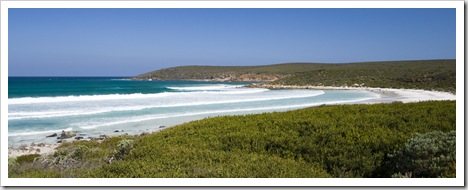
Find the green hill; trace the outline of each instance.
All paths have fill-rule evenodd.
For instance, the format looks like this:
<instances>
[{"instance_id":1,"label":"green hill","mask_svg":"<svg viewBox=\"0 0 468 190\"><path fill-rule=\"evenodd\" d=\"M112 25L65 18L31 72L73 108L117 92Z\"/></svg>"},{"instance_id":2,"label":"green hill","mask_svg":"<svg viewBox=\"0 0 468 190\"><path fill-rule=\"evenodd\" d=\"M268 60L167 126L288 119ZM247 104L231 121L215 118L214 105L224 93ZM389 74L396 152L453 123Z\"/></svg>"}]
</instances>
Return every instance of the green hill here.
<instances>
[{"instance_id":1,"label":"green hill","mask_svg":"<svg viewBox=\"0 0 468 190\"><path fill-rule=\"evenodd\" d=\"M456 60L422 60L420 61L399 61L377 62L348 63L336 64L310 63L293 63L259 66L186 66L170 68L155 71L136 76L134 79L175 80L204 80L227 81L244 81L267 82L271 84L295 85L334 86L358 86L375 87L398 88L408 88L447 91L455 93L456 86Z\"/></svg>"}]
</instances>

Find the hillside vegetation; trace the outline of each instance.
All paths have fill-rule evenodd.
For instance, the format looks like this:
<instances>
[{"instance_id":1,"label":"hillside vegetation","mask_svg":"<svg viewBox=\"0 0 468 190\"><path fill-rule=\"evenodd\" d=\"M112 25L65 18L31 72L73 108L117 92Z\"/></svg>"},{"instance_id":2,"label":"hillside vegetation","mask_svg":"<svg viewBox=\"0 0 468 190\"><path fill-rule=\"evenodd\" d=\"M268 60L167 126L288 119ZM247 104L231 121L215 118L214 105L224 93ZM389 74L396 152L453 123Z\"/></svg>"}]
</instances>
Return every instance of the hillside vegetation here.
<instances>
[{"instance_id":1,"label":"hillside vegetation","mask_svg":"<svg viewBox=\"0 0 468 190\"><path fill-rule=\"evenodd\" d=\"M141 136L123 136L110 138L101 143L91 141L62 144L53 156L41 157L37 155L9 160L8 177L128 177L222 177L226 178L275 177L423 177L455 177L455 149L456 111L455 101L432 101L416 103L400 103L365 105L348 105L322 106L290 111L236 116L223 116L194 121L154 133ZM415 150L414 144L419 145Z\"/></svg>"},{"instance_id":2,"label":"hillside vegetation","mask_svg":"<svg viewBox=\"0 0 468 190\"><path fill-rule=\"evenodd\" d=\"M355 86L420 89L446 91L455 93L456 79L456 60L422 60L420 61L402 61L380 62L372 62L337 64L303 63L295 63L259 66L186 66L170 68L155 71L136 76L134 79L175 80L203 80L226 81L244 81L267 82L271 84L286 85L340 86Z\"/></svg>"},{"instance_id":3,"label":"hillside vegetation","mask_svg":"<svg viewBox=\"0 0 468 190\"><path fill-rule=\"evenodd\" d=\"M454 60L436 60L432 61L395 62L366 63L335 65L313 71L301 72L289 77L272 82L272 84L295 85L330 86L362 86L373 87L396 88L419 89L446 91L455 93L456 85L456 66Z\"/></svg>"}]
</instances>

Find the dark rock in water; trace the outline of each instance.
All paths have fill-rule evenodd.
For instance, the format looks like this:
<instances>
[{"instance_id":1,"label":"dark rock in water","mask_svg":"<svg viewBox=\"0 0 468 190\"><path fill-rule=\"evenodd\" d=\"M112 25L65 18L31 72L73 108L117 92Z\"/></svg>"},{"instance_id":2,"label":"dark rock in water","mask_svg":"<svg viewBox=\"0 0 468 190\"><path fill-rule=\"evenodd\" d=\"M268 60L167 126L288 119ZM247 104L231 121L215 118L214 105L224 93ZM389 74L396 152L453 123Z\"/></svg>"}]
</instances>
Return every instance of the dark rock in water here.
<instances>
[{"instance_id":1,"label":"dark rock in water","mask_svg":"<svg viewBox=\"0 0 468 190\"><path fill-rule=\"evenodd\" d=\"M76 140L80 140L84 138L82 137L75 137Z\"/></svg>"},{"instance_id":2,"label":"dark rock in water","mask_svg":"<svg viewBox=\"0 0 468 190\"><path fill-rule=\"evenodd\" d=\"M119 130L115 130L114 132L121 132Z\"/></svg>"},{"instance_id":3,"label":"dark rock in water","mask_svg":"<svg viewBox=\"0 0 468 190\"><path fill-rule=\"evenodd\" d=\"M54 133L54 134L47 136L46 135L46 139L48 137L56 137L57 135L57 133Z\"/></svg>"},{"instance_id":4,"label":"dark rock in water","mask_svg":"<svg viewBox=\"0 0 468 190\"><path fill-rule=\"evenodd\" d=\"M60 139L64 139L71 138L75 136L76 136L76 132L71 131L65 132L63 131L60 137L57 138Z\"/></svg>"},{"instance_id":5,"label":"dark rock in water","mask_svg":"<svg viewBox=\"0 0 468 190\"><path fill-rule=\"evenodd\" d=\"M77 135L79 136L86 136L86 134L81 133L79 134Z\"/></svg>"},{"instance_id":6,"label":"dark rock in water","mask_svg":"<svg viewBox=\"0 0 468 190\"><path fill-rule=\"evenodd\" d=\"M165 128L167 126L161 126L158 128Z\"/></svg>"}]
</instances>

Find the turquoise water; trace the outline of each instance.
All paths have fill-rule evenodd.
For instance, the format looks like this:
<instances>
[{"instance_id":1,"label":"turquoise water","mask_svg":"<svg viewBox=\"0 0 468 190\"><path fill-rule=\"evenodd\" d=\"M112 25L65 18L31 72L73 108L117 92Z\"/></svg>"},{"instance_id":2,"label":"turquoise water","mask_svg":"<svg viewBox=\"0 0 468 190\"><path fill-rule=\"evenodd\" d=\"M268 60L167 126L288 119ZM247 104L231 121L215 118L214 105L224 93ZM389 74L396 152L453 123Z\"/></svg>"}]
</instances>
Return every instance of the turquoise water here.
<instances>
[{"instance_id":1,"label":"turquoise water","mask_svg":"<svg viewBox=\"0 0 468 190\"><path fill-rule=\"evenodd\" d=\"M53 133L59 133L63 130L70 131L77 131L85 137L96 136L102 134L113 135L116 130L124 130L124 133L135 134L160 130L160 126L171 126L198 119L222 115L231 115L289 110L325 104L350 103L379 98L377 95L363 91L337 90L326 91L318 90L276 90L245 88L246 83L183 81L138 81L128 80L123 77L9 77L8 108L8 136L9 146L17 146L34 142L56 143L56 139L44 137Z\"/></svg>"},{"instance_id":2,"label":"turquoise water","mask_svg":"<svg viewBox=\"0 0 468 190\"><path fill-rule=\"evenodd\" d=\"M9 98L28 97L72 96L85 95L125 94L141 93L146 94L166 92L173 92L178 90L169 89L165 87L168 86L211 84L223 84L218 82L180 81L164 81L128 80L129 77L9 77L8 85L9 93L8 91ZM230 84L237 84L241 85L246 83L227 83Z\"/></svg>"}]
</instances>

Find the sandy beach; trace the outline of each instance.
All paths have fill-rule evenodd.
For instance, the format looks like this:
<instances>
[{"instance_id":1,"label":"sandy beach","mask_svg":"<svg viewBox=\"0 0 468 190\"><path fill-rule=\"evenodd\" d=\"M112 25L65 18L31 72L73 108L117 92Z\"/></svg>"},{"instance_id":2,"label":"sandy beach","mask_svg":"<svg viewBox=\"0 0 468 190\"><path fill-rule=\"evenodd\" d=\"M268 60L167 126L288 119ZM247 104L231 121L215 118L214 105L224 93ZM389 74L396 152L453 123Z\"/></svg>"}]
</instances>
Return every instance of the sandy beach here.
<instances>
[{"instance_id":1,"label":"sandy beach","mask_svg":"<svg viewBox=\"0 0 468 190\"><path fill-rule=\"evenodd\" d=\"M252 85L248 87L257 88L280 89L300 89L323 90L351 90L368 91L377 94L381 97L378 99L360 102L363 103L386 103L398 101L405 103L435 100L456 100L456 95L448 92L433 91L410 89L403 89L383 88L361 87L350 87L346 86L342 87L322 86L301 86L279 85L271 85L262 84L258 85Z\"/></svg>"},{"instance_id":2,"label":"sandy beach","mask_svg":"<svg viewBox=\"0 0 468 190\"><path fill-rule=\"evenodd\" d=\"M375 88L363 87L340 87L318 86L294 86L272 85L253 85L249 87L257 88L280 89L302 89L325 90L353 90L366 91L377 94L381 98L358 102L356 103L363 104L388 103L399 101L404 103L425 101L436 100L456 100L456 95L447 92L431 91L422 90L406 89ZM14 148L10 147L8 150L8 157L15 157L28 154L52 154L59 145L60 144L45 144L41 143L41 144L24 145L18 148Z\"/></svg>"},{"instance_id":3,"label":"sandy beach","mask_svg":"<svg viewBox=\"0 0 468 190\"><path fill-rule=\"evenodd\" d=\"M56 148L60 145L58 144L48 144L40 143L42 144L37 144L26 146L28 145L24 145L18 148L14 148L10 147L8 149L8 157L15 157L23 155L32 154L38 154L45 155L54 153Z\"/></svg>"}]
</instances>

